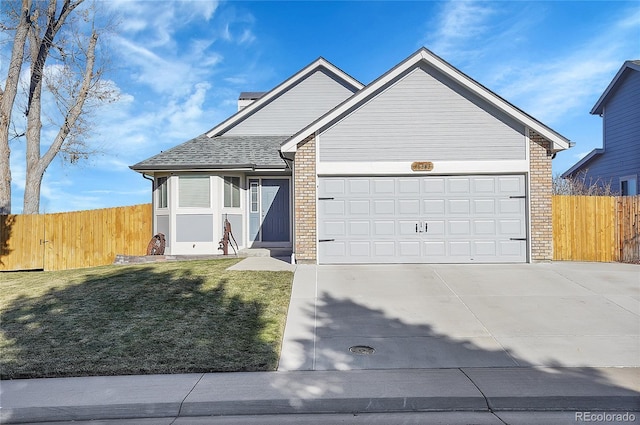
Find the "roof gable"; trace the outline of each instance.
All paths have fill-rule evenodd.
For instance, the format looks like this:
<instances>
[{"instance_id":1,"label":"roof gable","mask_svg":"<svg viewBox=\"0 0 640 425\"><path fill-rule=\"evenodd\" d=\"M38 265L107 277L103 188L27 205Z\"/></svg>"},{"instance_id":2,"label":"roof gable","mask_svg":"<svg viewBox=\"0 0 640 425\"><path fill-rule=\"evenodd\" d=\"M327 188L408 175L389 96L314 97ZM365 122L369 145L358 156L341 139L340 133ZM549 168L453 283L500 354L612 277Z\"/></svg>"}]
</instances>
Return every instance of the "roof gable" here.
<instances>
[{"instance_id":1,"label":"roof gable","mask_svg":"<svg viewBox=\"0 0 640 425\"><path fill-rule=\"evenodd\" d=\"M283 153L295 152L298 144L310 134L326 127L333 122L351 112L360 105L364 104L409 71L414 68L423 64L431 67L450 79L462 89L469 91L479 98L488 103L517 122L532 129L553 143L553 150L557 151L569 148L572 144L569 140L511 104L461 72L425 48L421 48L415 53L383 75L356 93L344 102L296 134L284 143L281 148Z\"/></svg>"},{"instance_id":2,"label":"roof gable","mask_svg":"<svg viewBox=\"0 0 640 425\"><path fill-rule=\"evenodd\" d=\"M604 107L610 98L615 92L619 84L622 80L623 75L633 72L640 72L640 60L627 60L622 66L612 80L596 103L591 110L590 113L596 115L600 115L603 113Z\"/></svg>"},{"instance_id":3,"label":"roof gable","mask_svg":"<svg viewBox=\"0 0 640 425\"><path fill-rule=\"evenodd\" d=\"M333 79L336 85L341 85L346 88L352 93L362 88L363 84L359 82L323 58L319 58L279 85L259 98L248 106L239 111L207 132L206 135L210 137L220 136L228 132L245 121L258 114L265 108L277 100L296 87L304 83L306 79L319 77L321 74ZM311 120L315 119L319 114L323 114L327 110L323 110L315 115ZM335 102L328 107L329 108L335 107ZM301 124L302 125L307 125L308 121ZM282 131L276 134L285 134Z\"/></svg>"}]
</instances>

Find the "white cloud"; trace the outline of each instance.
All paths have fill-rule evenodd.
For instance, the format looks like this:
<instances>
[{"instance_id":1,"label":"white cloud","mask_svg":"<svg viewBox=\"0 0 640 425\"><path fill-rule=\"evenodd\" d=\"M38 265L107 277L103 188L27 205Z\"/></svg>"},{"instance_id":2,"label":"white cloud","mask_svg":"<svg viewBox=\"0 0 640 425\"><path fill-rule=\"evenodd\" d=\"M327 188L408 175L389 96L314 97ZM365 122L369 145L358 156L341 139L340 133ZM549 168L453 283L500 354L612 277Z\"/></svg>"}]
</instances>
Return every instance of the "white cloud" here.
<instances>
[{"instance_id":1,"label":"white cloud","mask_svg":"<svg viewBox=\"0 0 640 425\"><path fill-rule=\"evenodd\" d=\"M628 54L640 29L640 11L635 8L614 20L602 21L601 26L590 31L591 36L578 45L568 43L567 48L558 42L553 50L539 48L540 42L535 40L536 22L544 22L547 4L496 3L449 1L442 9L435 23L434 31L427 37L428 47L480 82L545 123L552 124L559 122L568 114L587 114L614 74Z\"/></svg>"}]
</instances>

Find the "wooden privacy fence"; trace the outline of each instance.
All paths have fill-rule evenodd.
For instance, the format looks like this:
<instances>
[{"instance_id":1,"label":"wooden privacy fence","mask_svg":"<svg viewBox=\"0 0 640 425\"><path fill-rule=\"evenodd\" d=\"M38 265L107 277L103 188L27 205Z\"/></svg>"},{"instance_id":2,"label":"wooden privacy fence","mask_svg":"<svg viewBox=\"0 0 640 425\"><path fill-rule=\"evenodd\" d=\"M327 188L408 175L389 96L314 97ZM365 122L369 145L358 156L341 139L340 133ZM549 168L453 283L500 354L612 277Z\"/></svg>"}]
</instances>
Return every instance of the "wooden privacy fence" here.
<instances>
[{"instance_id":1,"label":"wooden privacy fence","mask_svg":"<svg viewBox=\"0 0 640 425\"><path fill-rule=\"evenodd\" d=\"M616 262L614 261L635 262L640 261L640 196L629 197L601 196L564 196L558 195L553 197L553 238L554 260Z\"/></svg>"},{"instance_id":2,"label":"wooden privacy fence","mask_svg":"<svg viewBox=\"0 0 640 425\"><path fill-rule=\"evenodd\" d=\"M21 270L60 270L112 264L116 254L135 255L145 255L147 244L152 235L152 212L151 203L133 206L73 212L36 215L0 215L0 271Z\"/></svg>"}]
</instances>

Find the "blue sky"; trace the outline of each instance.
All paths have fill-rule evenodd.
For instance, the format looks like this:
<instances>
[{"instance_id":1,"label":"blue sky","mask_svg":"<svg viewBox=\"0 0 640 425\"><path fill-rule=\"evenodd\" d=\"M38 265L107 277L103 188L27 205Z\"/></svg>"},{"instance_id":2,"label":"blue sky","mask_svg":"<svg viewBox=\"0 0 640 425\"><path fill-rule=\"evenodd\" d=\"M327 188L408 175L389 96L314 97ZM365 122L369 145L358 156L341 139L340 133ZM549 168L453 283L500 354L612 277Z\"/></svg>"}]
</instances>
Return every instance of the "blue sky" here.
<instances>
[{"instance_id":1,"label":"blue sky","mask_svg":"<svg viewBox=\"0 0 640 425\"><path fill-rule=\"evenodd\" d=\"M90 143L99 153L77 165L64 164L57 158L45 174L42 190L41 212L58 212L147 203L151 200L150 182L128 168L133 164L205 132L235 112L240 91L268 91L320 56L366 85L424 45L463 72L575 142L576 147L558 154L552 165L554 174L563 172L592 149L602 145L601 118L588 113L625 60L640 59L640 5L636 2L613 1L501 2L374 1L246 2L109 0L103 4L120 18L117 31L105 39L113 61L107 78L120 95L119 101L99 109ZM13 213L21 213L25 171L23 146L19 140L12 142ZM0 44L0 75L6 75L7 44Z\"/></svg>"}]
</instances>

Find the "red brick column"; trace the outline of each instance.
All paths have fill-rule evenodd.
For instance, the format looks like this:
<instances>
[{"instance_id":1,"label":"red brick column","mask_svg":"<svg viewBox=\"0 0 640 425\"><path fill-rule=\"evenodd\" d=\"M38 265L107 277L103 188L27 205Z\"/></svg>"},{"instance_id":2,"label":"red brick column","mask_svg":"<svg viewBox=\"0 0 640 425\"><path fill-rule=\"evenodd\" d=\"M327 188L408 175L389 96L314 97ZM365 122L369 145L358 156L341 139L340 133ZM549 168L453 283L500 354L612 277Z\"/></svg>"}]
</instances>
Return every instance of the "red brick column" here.
<instances>
[{"instance_id":1,"label":"red brick column","mask_svg":"<svg viewBox=\"0 0 640 425\"><path fill-rule=\"evenodd\" d=\"M316 243L317 239L316 232L316 151L315 135L311 135L298 145L297 151L295 155L294 166L294 187L295 193L294 197L295 207L295 243L294 241L296 261L299 263L316 263Z\"/></svg>"},{"instance_id":2,"label":"red brick column","mask_svg":"<svg viewBox=\"0 0 640 425\"><path fill-rule=\"evenodd\" d=\"M552 143L530 129L529 134L530 141L529 145L530 151L530 200L531 240L531 253L533 261L547 261L553 259L552 199L552 168L551 163L553 153L551 147Z\"/></svg>"}]
</instances>

